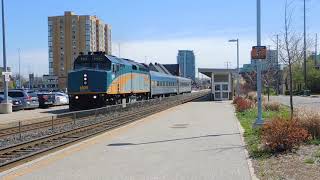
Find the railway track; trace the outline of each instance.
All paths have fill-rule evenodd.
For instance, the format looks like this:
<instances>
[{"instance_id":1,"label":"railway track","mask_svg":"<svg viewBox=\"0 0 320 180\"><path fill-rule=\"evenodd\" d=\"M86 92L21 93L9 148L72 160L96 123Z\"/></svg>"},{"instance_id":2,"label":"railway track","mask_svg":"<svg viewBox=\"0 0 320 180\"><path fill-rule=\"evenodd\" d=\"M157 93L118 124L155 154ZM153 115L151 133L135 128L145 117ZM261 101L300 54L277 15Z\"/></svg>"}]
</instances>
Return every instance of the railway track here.
<instances>
[{"instance_id":1,"label":"railway track","mask_svg":"<svg viewBox=\"0 0 320 180\"><path fill-rule=\"evenodd\" d=\"M206 95L206 93L199 93L199 94L182 99L167 102L165 101L161 103L135 109L136 110L121 113L116 116L112 116L111 118L107 118L103 115L94 117L97 118L102 118L106 120L75 128L68 131L63 132L55 133L42 137L35 139L10 146L0 149L0 171L7 169L19 164L19 162L31 160L33 156L34 157L59 148L59 147L63 147L68 145L99 134L135 121L153 114L170 108L202 97ZM35 124L38 129L44 128L46 126L52 126L52 124L45 124L44 121L41 125ZM32 128L30 125L24 127L25 129ZM67 120L69 124L72 119L71 119ZM11 134L15 133L12 130Z\"/></svg>"}]
</instances>

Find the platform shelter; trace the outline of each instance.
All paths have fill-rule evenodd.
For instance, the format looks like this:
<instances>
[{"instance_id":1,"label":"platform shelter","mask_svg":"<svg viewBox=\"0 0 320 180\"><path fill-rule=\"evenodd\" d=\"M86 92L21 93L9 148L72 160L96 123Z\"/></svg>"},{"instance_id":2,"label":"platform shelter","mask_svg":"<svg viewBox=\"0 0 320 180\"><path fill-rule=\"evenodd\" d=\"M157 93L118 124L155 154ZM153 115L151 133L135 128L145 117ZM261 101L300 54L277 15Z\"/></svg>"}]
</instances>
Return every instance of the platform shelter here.
<instances>
[{"instance_id":1,"label":"platform shelter","mask_svg":"<svg viewBox=\"0 0 320 180\"><path fill-rule=\"evenodd\" d=\"M225 69L205 68L199 68L198 71L203 74L210 78L211 78L211 99L216 101L231 100L232 100L234 94L234 85L233 81L236 76L236 70L234 69Z\"/></svg>"}]
</instances>

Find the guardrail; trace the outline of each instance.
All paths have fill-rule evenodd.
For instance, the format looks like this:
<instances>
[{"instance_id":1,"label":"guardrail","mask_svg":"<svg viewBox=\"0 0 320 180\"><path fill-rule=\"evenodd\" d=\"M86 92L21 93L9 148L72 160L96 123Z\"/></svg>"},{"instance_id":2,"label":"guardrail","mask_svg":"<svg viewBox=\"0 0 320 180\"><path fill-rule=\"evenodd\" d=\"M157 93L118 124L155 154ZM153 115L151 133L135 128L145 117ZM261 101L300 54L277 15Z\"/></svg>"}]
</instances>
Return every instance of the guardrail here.
<instances>
[{"instance_id":1,"label":"guardrail","mask_svg":"<svg viewBox=\"0 0 320 180\"><path fill-rule=\"evenodd\" d=\"M141 110L141 108L156 106L163 104L177 105L205 96L210 92L207 89L202 91L180 95L167 97L129 103L124 107L122 104L118 105L114 105L96 109L79 111L64 113L40 118L21 121L15 123L11 123L9 127L4 128L0 129L0 140L4 140L10 136L20 141L32 139L34 135L35 136L39 137L39 131L42 131L42 135L48 135L54 133L66 131L75 128L88 125L102 121L107 121L133 112Z\"/></svg>"}]
</instances>

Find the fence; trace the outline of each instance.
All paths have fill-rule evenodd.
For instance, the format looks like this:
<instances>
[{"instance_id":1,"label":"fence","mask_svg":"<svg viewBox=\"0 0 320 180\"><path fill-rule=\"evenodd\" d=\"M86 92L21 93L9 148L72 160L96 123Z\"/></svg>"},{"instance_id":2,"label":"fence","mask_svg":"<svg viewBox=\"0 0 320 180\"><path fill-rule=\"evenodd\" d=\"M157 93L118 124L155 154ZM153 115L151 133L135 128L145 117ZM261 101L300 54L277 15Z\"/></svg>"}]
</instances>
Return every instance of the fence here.
<instances>
[{"instance_id":1,"label":"fence","mask_svg":"<svg viewBox=\"0 0 320 180\"><path fill-rule=\"evenodd\" d=\"M162 105L170 107L184 103L204 96L210 93L206 90L202 91L193 93L167 97L147 100L143 101L138 101L126 104L126 106L121 105L114 105L96 109L87 110L64 113L61 114L21 121L13 123L8 124L5 128L0 128L0 139L9 135L15 135L21 138L24 133L29 133L34 131L38 131L42 129L45 131L44 134L49 133L59 132L74 128L92 124L102 121L106 121L110 120L115 119L120 116L124 116L133 113L138 112L144 108L156 107Z\"/></svg>"}]
</instances>

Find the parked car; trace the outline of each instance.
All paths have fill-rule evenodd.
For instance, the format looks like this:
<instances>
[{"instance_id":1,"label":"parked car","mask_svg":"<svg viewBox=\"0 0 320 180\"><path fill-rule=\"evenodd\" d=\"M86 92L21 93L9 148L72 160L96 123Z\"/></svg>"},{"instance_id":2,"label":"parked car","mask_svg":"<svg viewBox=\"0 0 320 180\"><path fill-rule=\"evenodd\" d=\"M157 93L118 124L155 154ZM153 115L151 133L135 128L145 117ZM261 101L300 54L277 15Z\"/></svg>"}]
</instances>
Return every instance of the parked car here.
<instances>
[{"instance_id":1,"label":"parked car","mask_svg":"<svg viewBox=\"0 0 320 180\"><path fill-rule=\"evenodd\" d=\"M37 94L39 102L39 107L42 108L46 108L50 106L54 105L55 99L55 95L51 93L47 92L38 92Z\"/></svg>"},{"instance_id":2,"label":"parked car","mask_svg":"<svg viewBox=\"0 0 320 180\"><path fill-rule=\"evenodd\" d=\"M55 97L55 101L54 105L65 105L69 103L69 98L67 94L59 92L56 92L54 93Z\"/></svg>"},{"instance_id":3,"label":"parked car","mask_svg":"<svg viewBox=\"0 0 320 180\"><path fill-rule=\"evenodd\" d=\"M24 89L11 89L8 91L8 95L12 98L16 98L15 99L21 100L21 101L23 105L23 109L34 109L39 107L39 103L38 99L37 94L32 91ZM1 94L3 94L3 92L0 93Z\"/></svg>"},{"instance_id":4,"label":"parked car","mask_svg":"<svg viewBox=\"0 0 320 180\"><path fill-rule=\"evenodd\" d=\"M13 104L12 105L12 109L13 111L17 111L23 109L23 105L21 101L21 100L9 97L8 98L9 103ZM1 104L4 100L4 95L0 95L0 102Z\"/></svg>"}]
</instances>

